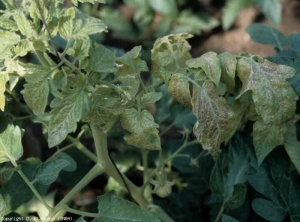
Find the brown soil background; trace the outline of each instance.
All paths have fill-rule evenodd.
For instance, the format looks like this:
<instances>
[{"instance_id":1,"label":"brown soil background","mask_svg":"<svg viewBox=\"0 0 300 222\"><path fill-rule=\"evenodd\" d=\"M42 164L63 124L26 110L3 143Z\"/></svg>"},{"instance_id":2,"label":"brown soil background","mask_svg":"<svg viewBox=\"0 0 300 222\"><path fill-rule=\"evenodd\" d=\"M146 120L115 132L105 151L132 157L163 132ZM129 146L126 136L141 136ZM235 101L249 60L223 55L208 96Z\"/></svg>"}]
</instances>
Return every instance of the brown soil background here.
<instances>
[{"instance_id":1,"label":"brown soil background","mask_svg":"<svg viewBox=\"0 0 300 222\"><path fill-rule=\"evenodd\" d=\"M246 28L247 26L254 22L263 22L268 24L274 27L271 23L264 18L262 19L258 19L260 16L260 12L258 9L250 8L241 11L232 29L228 31L221 33L213 34L202 44L193 51L193 55L200 55L208 51L213 51L219 53L227 51L234 54L238 54L241 52L248 52L259 55L263 57L275 55L275 50L274 52L273 46L265 45L253 42L248 34L247 35ZM295 33L300 32L300 0L281 0L282 6L283 7L282 14L282 19L279 31L286 35Z\"/></svg>"}]
</instances>

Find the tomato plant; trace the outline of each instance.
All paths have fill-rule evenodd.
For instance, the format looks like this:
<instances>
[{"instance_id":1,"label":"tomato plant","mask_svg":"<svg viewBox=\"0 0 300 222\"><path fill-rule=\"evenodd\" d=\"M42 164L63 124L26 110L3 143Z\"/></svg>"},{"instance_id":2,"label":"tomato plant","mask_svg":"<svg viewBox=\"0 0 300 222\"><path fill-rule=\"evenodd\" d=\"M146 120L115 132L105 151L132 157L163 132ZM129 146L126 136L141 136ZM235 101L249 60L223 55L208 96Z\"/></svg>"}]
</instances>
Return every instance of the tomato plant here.
<instances>
[{"instance_id":1,"label":"tomato plant","mask_svg":"<svg viewBox=\"0 0 300 222\"><path fill-rule=\"evenodd\" d=\"M24 216L37 217L43 221L60 219L69 214L77 221L188 221L202 220L243 221L264 219L268 221L281 221L288 217L292 221L299 221L299 155L299 142L297 138L297 103L299 96L297 73L290 63L277 64L278 60L270 58L274 63L257 55L246 53L235 55L226 52L221 54L208 52L199 57L193 58L190 52L191 47L187 39L194 37L189 33L172 34L156 39L151 51L151 66L141 58L141 46L136 46L128 52L117 56L114 51L92 40L91 35L106 32L107 27L102 20L86 15L77 9L78 2L104 3L104 0L71 0L72 6L64 7L62 0L45 1L41 0L3 0L6 9L1 11L0 24L0 63L0 118L1 122L0 145L0 173L2 181L0 192L0 214L3 220ZM52 151L48 157L25 157L21 139L32 122L42 125L41 140L46 139L48 146ZM106 194L98 195L96 204L89 210L73 197L94 182ZM295 55L294 62L298 51L298 34L291 37L282 37L280 42L284 47L292 44ZM67 193L54 194L55 184L68 187ZM96 180L104 175L109 176L105 186ZM178 129L173 136L168 135L173 127ZM63 44L62 51L57 46L57 40ZM280 52L284 53L282 45L276 45ZM118 152L111 152L112 146Z\"/></svg>"}]
</instances>

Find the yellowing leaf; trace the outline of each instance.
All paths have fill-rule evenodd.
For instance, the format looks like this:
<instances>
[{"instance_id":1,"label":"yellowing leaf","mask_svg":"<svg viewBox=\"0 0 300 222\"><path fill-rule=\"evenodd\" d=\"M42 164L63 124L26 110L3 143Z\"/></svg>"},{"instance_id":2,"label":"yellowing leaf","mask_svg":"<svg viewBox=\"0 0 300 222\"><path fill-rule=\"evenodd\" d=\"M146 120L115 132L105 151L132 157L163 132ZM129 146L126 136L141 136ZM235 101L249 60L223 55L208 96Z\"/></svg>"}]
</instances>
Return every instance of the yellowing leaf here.
<instances>
[{"instance_id":1,"label":"yellowing leaf","mask_svg":"<svg viewBox=\"0 0 300 222\"><path fill-rule=\"evenodd\" d=\"M296 102L298 98L290 85L286 80L294 75L295 72L293 68L282 65L277 65L266 60L262 61L256 62L259 58L253 57L252 58L246 57L242 57L238 59L237 68L237 75L242 82L242 86L240 93L237 97L238 98L244 93L250 90L252 91L252 96L256 112L266 124L271 123L281 124L285 123L293 118L296 110Z\"/></svg>"},{"instance_id":2,"label":"yellowing leaf","mask_svg":"<svg viewBox=\"0 0 300 222\"><path fill-rule=\"evenodd\" d=\"M189 108L193 107L191 105L191 95L189 87L188 78L181 74L173 74L169 82L168 91L178 102L187 107Z\"/></svg>"},{"instance_id":3,"label":"yellowing leaf","mask_svg":"<svg viewBox=\"0 0 300 222\"><path fill-rule=\"evenodd\" d=\"M202 87L198 87L194 86L193 92L192 103L192 108L193 112L197 118L197 122L194 126L194 133L197 137L203 148L209 151L212 155L216 155L220 147L220 144L224 141L228 141L233 132L236 128L236 119L235 115L228 106L226 101L223 97L219 97L217 93L215 84L211 80L206 80Z\"/></svg>"},{"instance_id":4,"label":"yellowing leaf","mask_svg":"<svg viewBox=\"0 0 300 222\"><path fill-rule=\"evenodd\" d=\"M32 35L33 31L30 23L23 12L19 10L17 10L13 13L13 17L17 24L18 28L22 35L27 36L25 37L30 37Z\"/></svg>"},{"instance_id":5,"label":"yellowing leaf","mask_svg":"<svg viewBox=\"0 0 300 222\"><path fill-rule=\"evenodd\" d=\"M221 77L221 81L227 85L227 89L229 92L233 92L235 85L235 81L236 67L237 61L236 56L229 54L231 53L225 52L223 53L218 55L219 60L220 62L222 73Z\"/></svg>"},{"instance_id":6,"label":"yellowing leaf","mask_svg":"<svg viewBox=\"0 0 300 222\"><path fill-rule=\"evenodd\" d=\"M7 74L3 73L0 73L0 108L3 112L4 111L5 105L5 93L4 95L6 88L6 84L8 80L9 79Z\"/></svg>"},{"instance_id":7,"label":"yellowing leaf","mask_svg":"<svg viewBox=\"0 0 300 222\"><path fill-rule=\"evenodd\" d=\"M276 146L281 145L284 143L284 134L286 133L287 129L286 125L279 125L270 123L268 124L261 120L259 120L254 123L253 130L253 140L255 151L258 161L259 164L261 164L266 156L273 150Z\"/></svg>"},{"instance_id":8,"label":"yellowing leaf","mask_svg":"<svg viewBox=\"0 0 300 222\"><path fill-rule=\"evenodd\" d=\"M50 148L62 142L70 132L75 131L77 126L77 122L81 119L82 115L88 110L87 103L87 96L84 91L86 84L86 79L84 75L69 75L68 78L68 83L65 90L62 92L63 98L56 98L52 101L51 105L53 109L50 114L51 114L50 123L49 121L48 144Z\"/></svg>"},{"instance_id":9,"label":"yellowing leaf","mask_svg":"<svg viewBox=\"0 0 300 222\"><path fill-rule=\"evenodd\" d=\"M218 86L220 81L221 75L221 67L219 59L217 56L218 55L214 52L210 52L203 54L201 57L188 60L186 63L188 67L196 69L199 68L203 69L208 78L215 83L216 86Z\"/></svg>"},{"instance_id":10,"label":"yellowing leaf","mask_svg":"<svg viewBox=\"0 0 300 222\"><path fill-rule=\"evenodd\" d=\"M186 73L186 66L185 64L187 60L191 58L189 51L191 47L186 39L192 38L192 35L184 33L186 34L178 34L174 35L174 34L166 36L162 38L157 39L151 51L152 67L152 71L154 76L160 78L166 83L168 83L170 78L173 73Z\"/></svg>"},{"instance_id":11,"label":"yellowing leaf","mask_svg":"<svg viewBox=\"0 0 300 222\"><path fill-rule=\"evenodd\" d=\"M139 148L154 150L160 150L161 148L160 142L160 138L158 134L158 130L154 129L146 129L146 130L128 135L127 134L124 138L127 143L131 145L135 146Z\"/></svg>"},{"instance_id":12,"label":"yellowing leaf","mask_svg":"<svg viewBox=\"0 0 300 222\"><path fill-rule=\"evenodd\" d=\"M160 149L160 139L157 128L160 126L155 123L152 115L148 111L144 110L140 112L133 108L129 109L126 109L124 113L121 116L121 121L123 128L127 130L133 134L124 137L126 141L130 144L140 148L149 149L156 149L154 150Z\"/></svg>"},{"instance_id":13,"label":"yellowing leaf","mask_svg":"<svg viewBox=\"0 0 300 222\"><path fill-rule=\"evenodd\" d=\"M84 14L77 9L73 7L69 7L71 8L66 9L64 15L60 17L59 22L59 26L58 30L63 39L69 40L79 38L84 38L89 35L100 33L106 30L107 26L99 19L88 16Z\"/></svg>"},{"instance_id":14,"label":"yellowing leaf","mask_svg":"<svg viewBox=\"0 0 300 222\"><path fill-rule=\"evenodd\" d=\"M8 125L4 132L3 130L0 134L0 163L13 161L17 161L23 154L23 150L21 142L21 131L19 127L18 126L14 127L13 125Z\"/></svg>"}]
</instances>

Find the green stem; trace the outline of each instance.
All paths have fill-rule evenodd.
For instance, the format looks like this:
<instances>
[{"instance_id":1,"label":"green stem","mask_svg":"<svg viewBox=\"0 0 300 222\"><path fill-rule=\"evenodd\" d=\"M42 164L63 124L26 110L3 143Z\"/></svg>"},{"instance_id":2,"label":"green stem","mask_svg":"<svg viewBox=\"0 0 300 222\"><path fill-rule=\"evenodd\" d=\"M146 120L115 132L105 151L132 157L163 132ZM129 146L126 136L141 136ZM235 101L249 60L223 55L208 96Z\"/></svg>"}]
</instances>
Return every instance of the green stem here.
<instances>
[{"instance_id":1,"label":"green stem","mask_svg":"<svg viewBox=\"0 0 300 222\"><path fill-rule=\"evenodd\" d=\"M68 134L67 138L70 142L74 143L78 150L79 150L90 159L94 162L97 163L97 157L82 144L81 142L74 138L69 135Z\"/></svg>"},{"instance_id":2,"label":"green stem","mask_svg":"<svg viewBox=\"0 0 300 222\"><path fill-rule=\"evenodd\" d=\"M62 209L66 211L74 214L83 216L97 218L95 217L100 217L100 214L96 213L92 213L78 210L71 208L65 205L61 207L63 208Z\"/></svg>"},{"instance_id":3,"label":"green stem","mask_svg":"<svg viewBox=\"0 0 300 222\"><path fill-rule=\"evenodd\" d=\"M60 56L60 58L65 58L66 52L67 54L67 50L70 48L72 41L68 40L66 46L64 50Z\"/></svg>"},{"instance_id":4,"label":"green stem","mask_svg":"<svg viewBox=\"0 0 300 222\"><path fill-rule=\"evenodd\" d=\"M161 137L166 133L173 127L175 126L175 123L174 122L172 123L165 128L160 134L159 136Z\"/></svg>"},{"instance_id":5,"label":"green stem","mask_svg":"<svg viewBox=\"0 0 300 222\"><path fill-rule=\"evenodd\" d=\"M147 183L144 183L142 187L140 187L144 190L147 185L148 184L150 179L156 175L161 168L162 167L166 164L173 159L178 156L179 153L183 151L186 147L196 144L200 143L196 140L194 140L190 142L185 142L179 149L166 159L164 161L160 161L160 163L151 173L149 177L149 179Z\"/></svg>"},{"instance_id":6,"label":"green stem","mask_svg":"<svg viewBox=\"0 0 300 222\"><path fill-rule=\"evenodd\" d=\"M108 153L106 139L107 141L107 134L105 133L104 132L103 128L95 124L90 125L94 140L95 144L98 161L104 165L106 169L106 173L111 177L124 188L128 187L128 189L134 199L141 207L146 208L149 206L149 202L146 199L143 194L143 190L135 185L123 174L118 170L112 162Z\"/></svg>"},{"instance_id":7,"label":"green stem","mask_svg":"<svg viewBox=\"0 0 300 222\"><path fill-rule=\"evenodd\" d=\"M13 160L11 160L11 162L19 174L30 189L34 194L47 209L49 211L53 210L51 209L53 208L49 206L44 200L34 186L32 182L30 182L26 175L19 169L18 168L18 164Z\"/></svg>"},{"instance_id":8,"label":"green stem","mask_svg":"<svg viewBox=\"0 0 300 222\"><path fill-rule=\"evenodd\" d=\"M141 150L142 158L142 162L144 170L143 175L143 179L144 183L148 181L148 155L149 151L144 149Z\"/></svg>"},{"instance_id":9,"label":"green stem","mask_svg":"<svg viewBox=\"0 0 300 222\"><path fill-rule=\"evenodd\" d=\"M98 176L105 172L106 169L105 166L104 166L99 163L97 163L79 182L54 208L49 214L47 217L48 218L53 218L57 213L57 212L61 210L63 206L69 202L73 197L76 194L81 190L91 181Z\"/></svg>"},{"instance_id":10,"label":"green stem","mask_svg":"<svg viewBox=\"0 0 300 222\"><path fill-rule=\"evenodd\" d=\"M218 222L220 220L222 215L225 208L225 202L226 204L225 200L224 200L219 211L217 216L215 220L214 221L214 222Z\"/></svg>"}]
</instances>

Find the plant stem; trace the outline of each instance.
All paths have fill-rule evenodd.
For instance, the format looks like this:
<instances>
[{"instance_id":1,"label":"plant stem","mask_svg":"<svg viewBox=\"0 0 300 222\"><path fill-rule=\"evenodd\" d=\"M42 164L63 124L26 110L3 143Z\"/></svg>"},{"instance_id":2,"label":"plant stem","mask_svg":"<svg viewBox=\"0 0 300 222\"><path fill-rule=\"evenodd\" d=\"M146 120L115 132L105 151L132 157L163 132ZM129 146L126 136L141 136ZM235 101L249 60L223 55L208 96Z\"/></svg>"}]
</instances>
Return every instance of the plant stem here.
<instances>
[{"instance_id":1,"label":"plant stem","mask_svg":"<svg viewBox=\"0 0 300 222\"><path fill-rule=\"evenodd\" d=\"M144 183L147 182L148 178L148 155L149 151L147 150L142 149L141 151L142 157L142 162L144 170L143 175L143 181Z\"/></svg>"},{"instance_id":2,"label":"plant stem","mask_svg":"<svg viewBox=\"0 0 300 222\"><path fill-rule=\"evenodd\" d=\"M196 140L192 140L194 141L186 142L179 148L179 149L166 159L164 161L160 161L160 163L151 173L149 177L149 179L147 183L144 183L142 187L140 187L144 190L149 182L150 179L157 174L161 167L162 167L166 164L173 159L178 156L178 154L182 151L187 147L192 145L200 143Z\"/></svg>"},{"instance_id":3,"label":"plant stem","mask_svg":"<svg viewBox=\"0 0 300 222\"><path fill-rule=\"evenodd\" d=\"M61 207L63 208L62 209L66 211L74 214L88 217L92 217L97 218L95 217L100 217L100 214L96 213L92 213L78 210L71 208L65 205Z\"/></svg>"},{"instance_id":4,"label":"plant stem","mask_svg":"<svg viewBox=\"0 0 300 222\"><path fill-rule=\"evenodd\" d=\"M215 220L214 221L214 222L218 222L220 220L222 215L225 208L224 209L225 205L225 202L226 204L225 200L224 200L219 211L217 216Z\"/></svg>"},{"instance_id":5,"label":"plant stem","mask_svg":"<svg viewBox=\"0 0 300 222\"><path fill-rule=\"evenodd\" d=\"M175 126L175 123L174 122L172 123L165 128L160 134L159 136L161 137L166 133L173 127Z\"/></svg>"},{"instance_id":6,"label":"plant stem","mask_svg":"<svg viewBox=\"0 0 300 222\"><path fill-rule=\"evenodd\" d=\"M53 208L49 206L44 200L34 186L32 182L30 182L26 175L19 169L18 168L18 164L15 162L17 161L11 160L11 162L16 169L19 174L30 189L39 200L47 209L49 211L53 210L51 209Z\"/></svg>"},{"instance_id":7,"label":"plant stem","mask_svg":"<svg viewBox=\"0 0 300 222\"><path fill-rule=\"evenodd\" d=\"M67 139L75 145L73 146L76 146L79 151L80 149L80 151L94 162L97 163L97 157L90 151L78 140L74 138L69 135L68 134Z\"/></svg>"},{"instance_id":8,"label":"plant stem","mask_svg":"<svg viewBox=\"0 0 300 222\"><path fill-rule=\"evenodd\" d=\"M94 140L96 148L97 155L98 161L104 165L106 169L106 173L111 177L124 188L128 187L128 190L134 199L141 207L146 208L149 206L149 203L145 198L143 194L143 190L138 187L131 182L127 177L118 170L112 162L108 153L106 139L107 141L107 135L101 127L95 124L90 125Z\"/></svg>"},{"instance_id":9,"label":"plant stem","mask_svg":"<svg viewBox=\"0 0 300 222\"><path fill-rule=\"evenodd\" d=\"M91 181L98 176L105 172L105 166L104 166L99 163L97 163L79 182L61 201L55 206L53 210L49 213L48 218L53 218L56 214L56 213L62 209L62 207L70 201L76 193L77 193L83 188Z\"/></svg>"}]
</instances>

